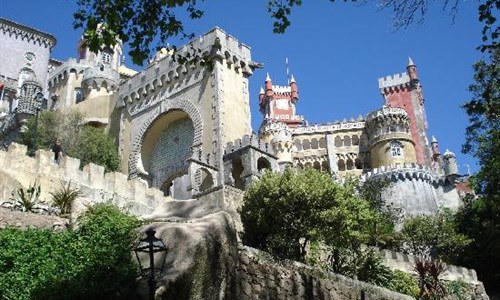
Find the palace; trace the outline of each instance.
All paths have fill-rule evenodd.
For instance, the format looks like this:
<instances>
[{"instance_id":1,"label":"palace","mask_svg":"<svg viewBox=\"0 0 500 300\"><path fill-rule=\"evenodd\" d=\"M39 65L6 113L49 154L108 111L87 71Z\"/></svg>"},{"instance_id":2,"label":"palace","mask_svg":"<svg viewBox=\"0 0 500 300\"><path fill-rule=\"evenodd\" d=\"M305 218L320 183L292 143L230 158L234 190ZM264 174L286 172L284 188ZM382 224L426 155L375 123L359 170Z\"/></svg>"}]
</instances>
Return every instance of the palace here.
<instances>
[{"instance_id":1,"label":"palace","mask_svg":"<svg viewBox=\"0 0 500 300\"><path fill-rule=\"evenodd\" d=\"M393 184L384 194L384 200L400 208L408 215L435 213L441 207L457 209L461 202L456 157L450 150L441 154L437 140L433 137L429 143L423 92L416 66L410 58L404 73L380 78L378 82L385 104L365 117L326 124L308 125L297 112L299 99L298 84L292 76L289 84L284 86L274 85L269 74L265 80L258 99L263 121L258 134L252 133L248 79L259 65L251 59L250 48L219 28L215 28L180 49L178 53L185 53L194 47L212 60L214 66L211 70L199 65L183 65L174 60L168 51L159 51L142 72L135 72L122 64L122 43L92 54L81 40L78 45L78 57L63 62L50 58L50 52L57 42L51 35L0 17L0 141L8 144L26 127L27 119L39 109L60 110L77 110L84 114L86 124L100 128L116 138L123 172L131 179L137 179L175 199L193 199L209 193L218 187L228 185L243 190L262 175L264 169L283 170L287 165L299 168L309 167L330 172L333 180L341 180L350 174L368 180L382 176L389 178Z\"/></svg>"}]
</instances>

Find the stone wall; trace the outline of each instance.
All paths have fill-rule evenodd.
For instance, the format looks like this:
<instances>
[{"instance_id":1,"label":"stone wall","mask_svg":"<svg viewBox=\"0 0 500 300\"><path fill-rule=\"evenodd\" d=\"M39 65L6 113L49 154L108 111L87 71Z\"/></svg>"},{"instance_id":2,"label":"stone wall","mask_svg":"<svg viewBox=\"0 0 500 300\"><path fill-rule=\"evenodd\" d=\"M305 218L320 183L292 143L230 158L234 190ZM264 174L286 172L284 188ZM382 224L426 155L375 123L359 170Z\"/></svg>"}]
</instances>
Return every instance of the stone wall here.
<instances>
[{"instance_id":1,"label":"stone wall","mask_svg":"<svg viewBox=\"0 0 500 300\"><path fill-rule=\"evenodd\" d=\"M237 272L239 286L237 290L238 297L233 299L312 299L333 299L337 300L352 299L380 300L412 299L412 297L394 292L389 290L333 273L322 273L308 266L294 262L286 266L276 263L265 253L249 247L240 247L238 255L239 261Z\"/></svg>"},{"instance_id":2,"label":"stone wall","mask_svg":"<svg viewBox=\"0 0 500 300\"><path fill-rule=\"evenodd\" d=\"M6 151L0 150L0 200L5 201L9 199L13 190L20 187L27 188L36 181L41 187L40 202L50 204L52 197L49 193L55 191L70 182L73 189L77 188L84 194L75 201L73 209L73 217L90 205L102 202L111 202L131 213L144 219L154 219L158 218L171 219L180 219L199 218L222 210L235 211L235 204L231 199L242 197L241 192L236 192L230 187L217 187L198 195L198 199L182 200L173 200L169 197L164 197L163 192L154 188L148 188L146 184L138 180L128 180L126 175L118 172L104 173L104 167L90 164L80 170L80 160L65 156L59 166L52 162L53 153L42 149L37 151L34 158L26 155L27 147L13 142Z\"/></svg>"}]
</instances>

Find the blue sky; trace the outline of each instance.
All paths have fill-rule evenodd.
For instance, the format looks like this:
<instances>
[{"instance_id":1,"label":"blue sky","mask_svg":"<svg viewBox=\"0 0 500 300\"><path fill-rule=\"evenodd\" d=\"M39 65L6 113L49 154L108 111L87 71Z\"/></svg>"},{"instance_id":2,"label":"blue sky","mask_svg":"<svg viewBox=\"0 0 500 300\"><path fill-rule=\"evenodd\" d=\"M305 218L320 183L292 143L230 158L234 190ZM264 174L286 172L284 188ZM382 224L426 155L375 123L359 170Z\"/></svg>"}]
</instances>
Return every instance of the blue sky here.
<instances>
[{"instance_id":1,"label":"blue sky","mask_svg":"<svg viewBox=\"0 0 500 300\"><path fill-rule=\"evenodd\" d=\"M480 44L481 25L477 20L477 1L461 1L455 21L448 15L442 13L439 1L435 1L423 23L397 32L392 31L390 11L380 11L373 0L364 5L354 5L338 1L334 3L324 0L305 1L302 7L295 9L291 18L292 24L284 35L272 34L272 21L266 10L266 1L220 0L204 0L205 16L200 20L186 23L186 29L200 35L217 25L251 47L253 60L263 63L266 68L256 71L250 79L250 89L253 129L257 130L262 119L258 109L258 93L268 71L274 84L286 85L286 73L285 58L288 57L290 72L294 74L299 90L298 114L304 115L310 123L325 123L366 114L382 105L383 101L378 88L378 77L404 72L409 55L418 67L419 74L424 91L426 109L429 127L429 136L436 135L443 153L447 148L457 154L461 172L466 174L467 168L463 165L468 163L473 172L478 169L475 159L459 152L463 143L467 118L460 105L471 97L467 89L473 78L472 64L482 56L475 48ZM2 1L0 16L40 29L56 36L58 42L53 51L53 57L62 60L76 56L76 44L82 32L72 29L72 13L76 10L75 0L19 0L15 1Z\"/></svg>"}]
</instances>

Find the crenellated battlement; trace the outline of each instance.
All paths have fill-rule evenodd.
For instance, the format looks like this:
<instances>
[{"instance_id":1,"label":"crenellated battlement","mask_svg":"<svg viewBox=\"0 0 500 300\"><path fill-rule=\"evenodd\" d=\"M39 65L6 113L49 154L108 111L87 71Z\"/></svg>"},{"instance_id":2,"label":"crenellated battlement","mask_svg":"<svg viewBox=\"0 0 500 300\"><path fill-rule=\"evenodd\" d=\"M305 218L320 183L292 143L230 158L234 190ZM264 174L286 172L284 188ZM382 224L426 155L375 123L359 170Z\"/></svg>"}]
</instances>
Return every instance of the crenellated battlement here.
<instances>
[{"instance_id":1,"label":"crenellated battlement","mask_svg":"<svg viewBox=\"0 0 500 300\"><path fill-rule=\"evenodd\" d=\"M361 176L361 180L364 181L368 180L373 177L378 176L387 176L396 181L401 180L419 180L431 183L434 179L431 168L426 166L413 163L402 163L404 164L399 164L384 166L378 168L374 168L369 172Z\"/></svg>"},{"instance_id":2,"label":"crenellated battlement","mask_svg":"<svg viewBox=\"0 0 500 300\"><path fill-rule=\"evenodd\" d=\"M316 133L333 132L343 130L357 129L361 129L365 127L365 122L363 117L359 116L356 121L353 117L349 121L345 119L339 123L338 121L333 124L317 124L302 126L294 128L291 128L292 134L299 134Z\"/></svg>"},{"instance_id":3,"label":"crenellated battlement","mask_svg":"<svg viewBox=\"0 0 500 300\"><path fill-rule=\"evenodd\" d=\"M79 198L80 203L75 203L77 209L84 209L86 205L111 200L114 204L126 209L131 213L138 216L150 214L163 204L173 200L163 196L163 192L154 188L148 188L146 183L136 180L128 180L127 175L118 172L104 173L104 167L90 163L80 170L80 160L66 156L59 165L53 163L53 155L51 151L41 149L36 151L35 157L26 156L27 147L13 142L6 151L0 151L0 165L3 170L0 174L8 179L0 183L0 199L8 200L14 188L28 186L36 181L41 187L40 201L50 203L52 198L50 194L61 187L61 183L66 184L70 181L73 188L78 188L84 195ZM17 182L17 186L12 185Z\"/></svg>"},{"instance_id":4,"label":"crenellated battlement","mask_svg":"<svg viewBox=\"0 0 500 300\"><path fill-rule=\"evenodd\" d=\"M109 67L103 65L99 66L85 69L83 75L82 86L87 89L95 89L100 90L101 88L105 88L110 91L118 90L119 86L119 73L115 70Z\"/></svg>"},{"instance_id":5,"label":"crenellated battlement","mask_svg":"<svg viewBox=\"0 0 500 300\"><path fill-rule=\"evenodd\" d=\"M237 139L233 142L229 142L223 147L224 151L224 154L228 154L239 150L246 147L252 147L263 152L270 153L274 153L270 144L263 141L254 133L250 135L244 135L242 139Z\"/></svg>"},{"instance_id":6,"label":"crenellated battlement","mask_svg":"<svg viewBox=\"0 0 500 300\"><path fill-rule=\"evenodd\" d=\"M389 267L393 269L397 269L404 272L409 273L415 274L414 268L416 260L418 259L416 256L393 251L385 249L378 250L382 258ZM447 281L462 280L470 284L474 284L475 285L480 283L478 280L477 275L475 270L457 266L453 265L447 265L446 271L442 274L440 278Z\"/></svg>"},{"instance_id":7,"label":"crenellated battlement","mask_svg":"<svg viewBox=\"0 0 500 300\"><path fill-rule=\"evenodd\" d=\"M162 98L173 94L186 87L200 81L205 76L200 76L202 72L206 72L206 69L198 65L194 65L180 64L172 54L168 53L160 59L151 64L146 70L137 74L120 87L119 94L120 106L136 106L155 95L161 90L162 92ZM177 54L182 55L186 55L194 50L207 57L214 58L224 59L227 65L234 69L236 72L240 72L247 76L252 75L252 64L249 47L240 42L235 38L216 27L209 32L177 50Z\"/></svg>"},{"instance_id":8,"label":"crenellated battlement","mask_svg":"<svg viewBox=\"0 0 500 300\"><path fill-rule=\"evenodd\" d=\"M391 89L404 87L409 86L410 82L410 78L408 74L405 72L401 73L400 73L379 78L378 80L379 84L379 88L381 91L383 93Z\"/></svg>"}]
</instances>

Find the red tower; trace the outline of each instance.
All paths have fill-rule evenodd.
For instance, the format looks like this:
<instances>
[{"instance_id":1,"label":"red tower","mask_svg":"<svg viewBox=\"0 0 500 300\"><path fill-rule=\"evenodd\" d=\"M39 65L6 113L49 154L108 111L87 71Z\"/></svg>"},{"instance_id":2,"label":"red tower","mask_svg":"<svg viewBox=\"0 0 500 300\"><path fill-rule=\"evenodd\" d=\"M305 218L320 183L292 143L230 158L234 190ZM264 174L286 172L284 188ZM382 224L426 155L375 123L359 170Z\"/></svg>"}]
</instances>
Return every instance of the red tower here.
<instances>
[{"instance_id":1,"label":"red tower","mask_svg":"<svg viewBox=\"0 0 500 300\"><path fill-rule=\"evenodd\" d=\"M415 143L416 156L418 164L423 164L429 166L433 163L427 135L427 127L428 129L424 104L424 99L422 90L418 76L417 68L410 57L406 68L407 72L401 74L397 74L383 78L379 78L379 87L387 105L391 107L399 107L405 109L410 119L410 128L412 137Z\"/></svg>"},{"instance_id":2,"label":"red tower","mask_svg":"<svg viewBox=\"0 0 500 300\"><path fill-rule=\"evenodd\" d=\"M264 117L264 123L271 122L276 122L278 121L286 124L290 127L297 127L303 123L303 117L295 114L296 112L296 104L298 100L298 93L297 84L292 74L289 86L281 86L273 85L269 74L267 74L265 82L265 89L261 88L259 99L259 109Z\"/></svg>"}]
</instances>

